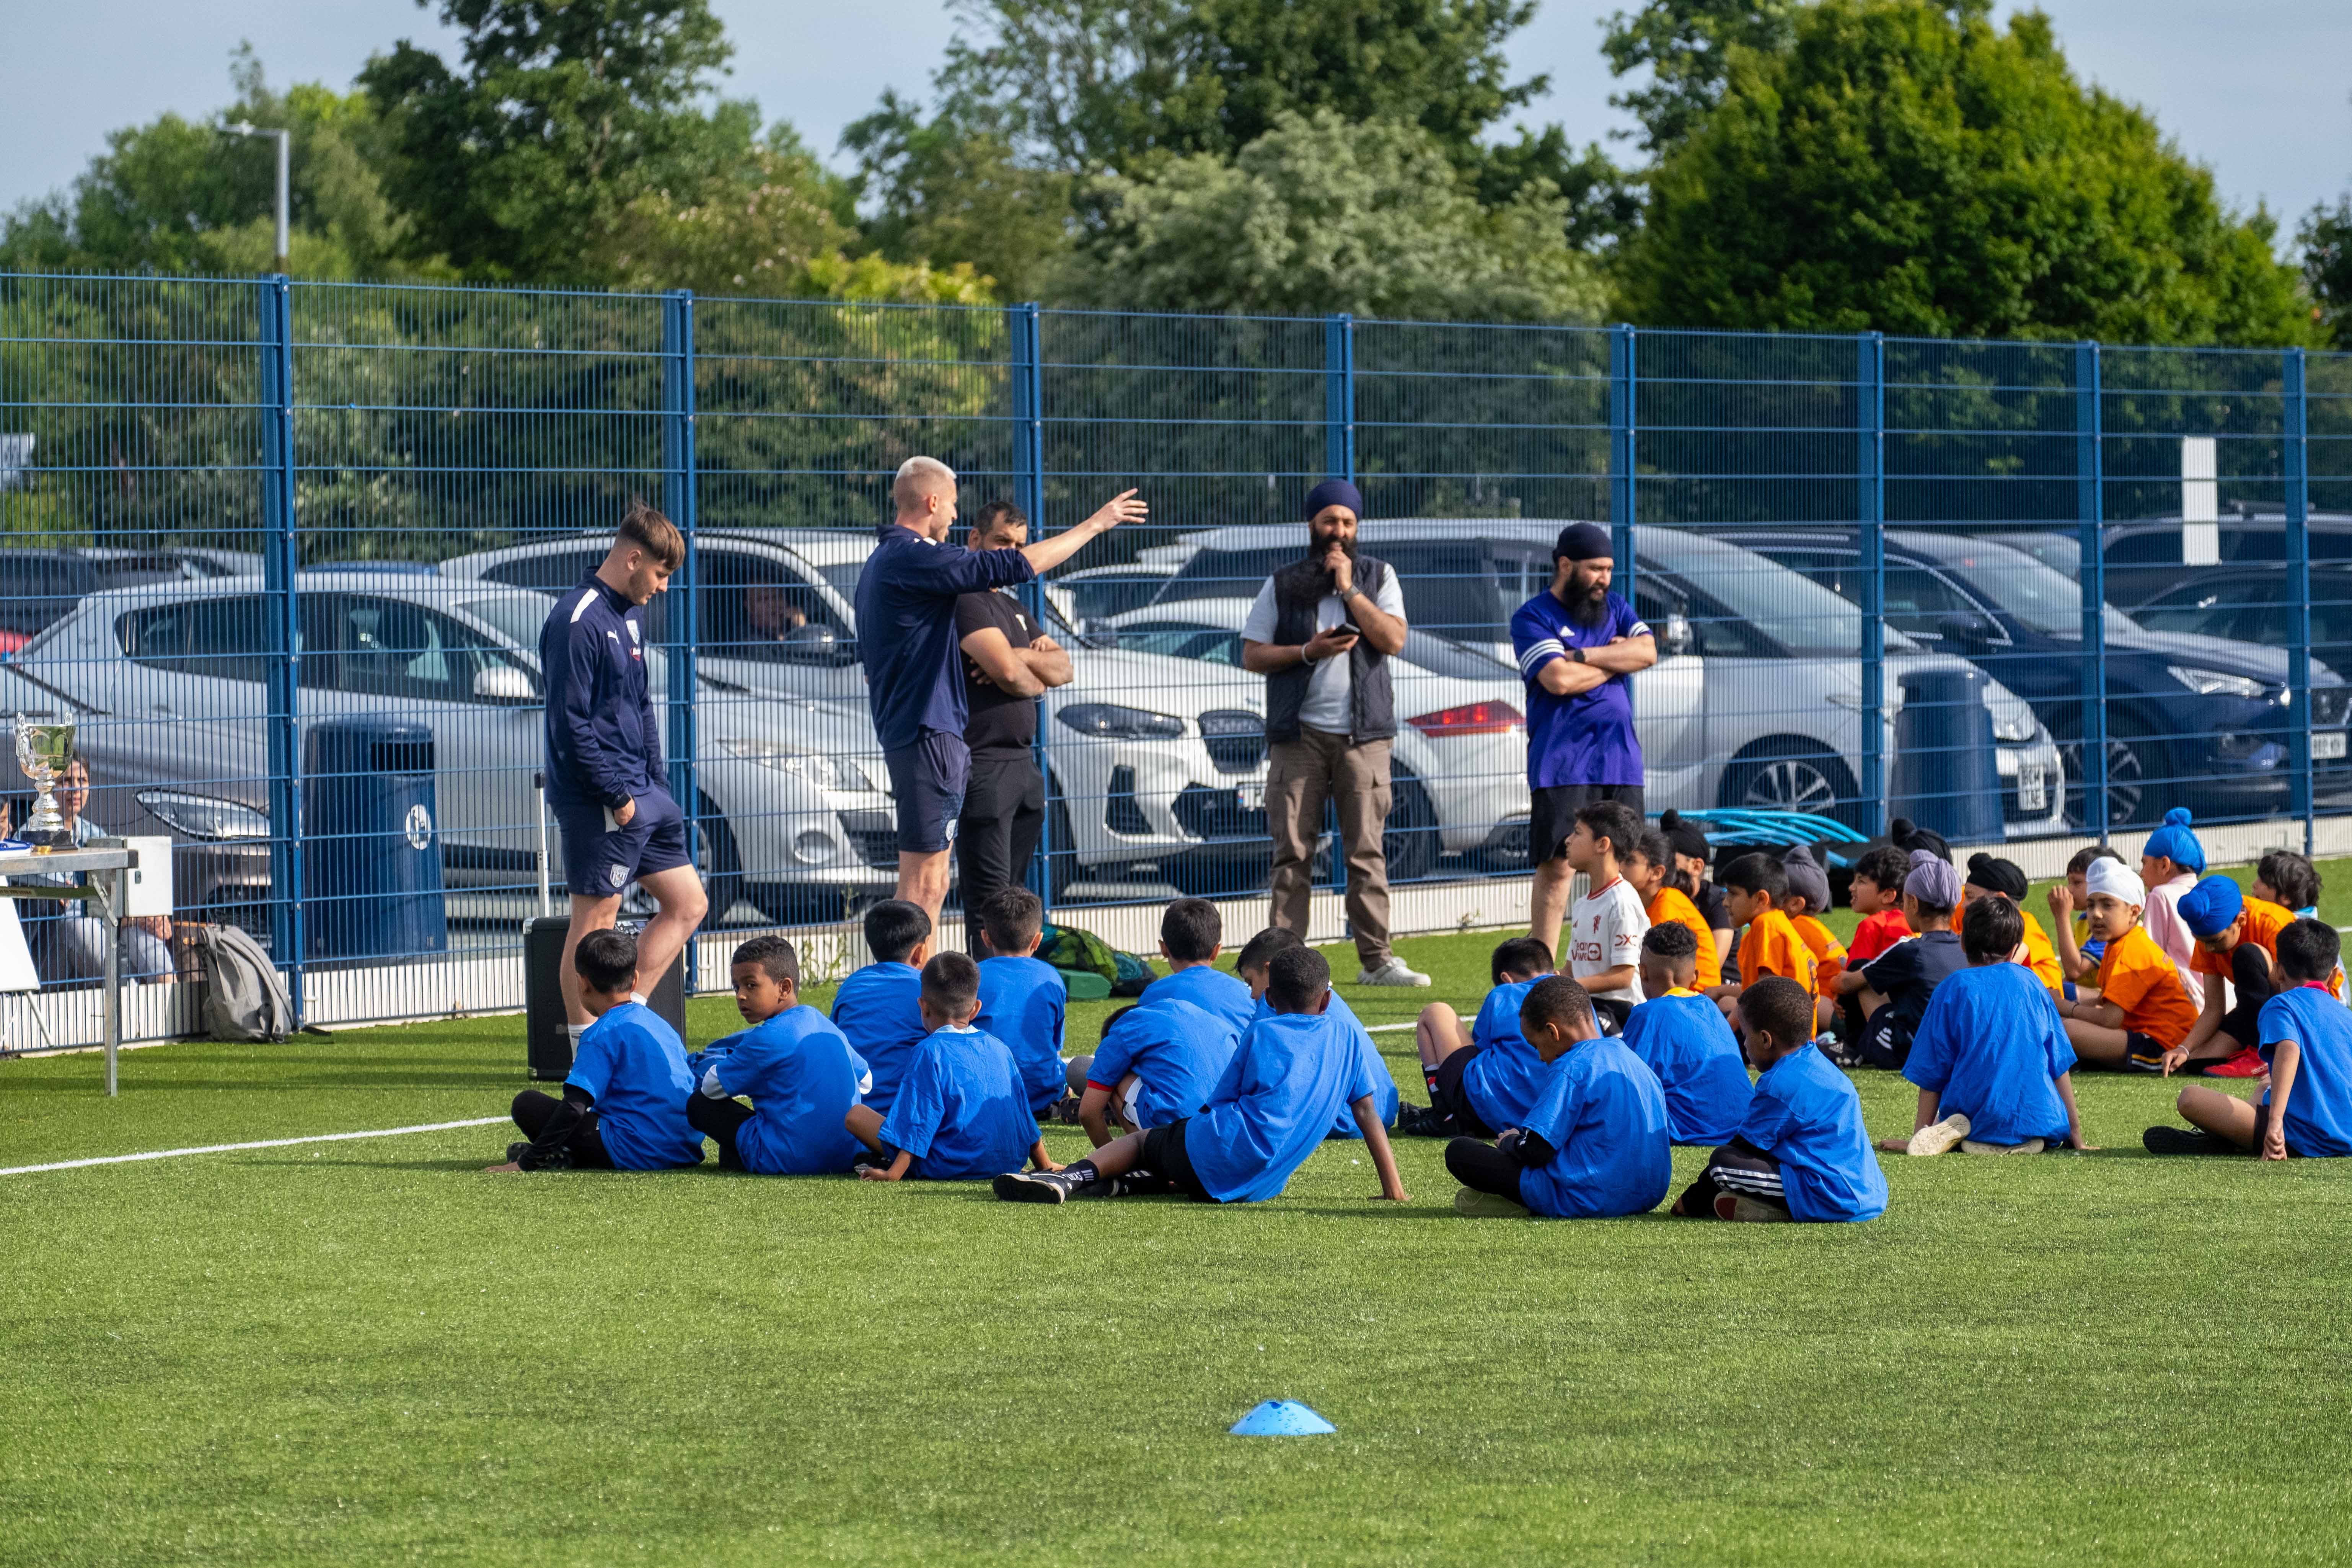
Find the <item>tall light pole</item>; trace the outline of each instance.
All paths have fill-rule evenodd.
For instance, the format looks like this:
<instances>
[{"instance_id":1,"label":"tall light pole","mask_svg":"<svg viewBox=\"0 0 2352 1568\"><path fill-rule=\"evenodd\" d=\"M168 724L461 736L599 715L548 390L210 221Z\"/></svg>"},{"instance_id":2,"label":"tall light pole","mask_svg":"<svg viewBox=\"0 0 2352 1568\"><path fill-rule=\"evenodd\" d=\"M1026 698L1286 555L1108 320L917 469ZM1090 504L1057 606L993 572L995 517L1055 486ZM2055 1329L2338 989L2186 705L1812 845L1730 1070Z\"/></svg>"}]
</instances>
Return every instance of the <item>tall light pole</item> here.
<instances>
[{"instance_id":1,"label":"tall light pole","mask_svg":"<svg viewBox=\"0 0 2352 1568\"><path fill-rule=\"evenodd\" d=\"M277 145L275 203L276 236L276 270L282 275L289 271L289 198L290 131L283 129L263 129L242 121L222 127L226 132L240 135L275 138Z\"/></svg>"}]
</instances>

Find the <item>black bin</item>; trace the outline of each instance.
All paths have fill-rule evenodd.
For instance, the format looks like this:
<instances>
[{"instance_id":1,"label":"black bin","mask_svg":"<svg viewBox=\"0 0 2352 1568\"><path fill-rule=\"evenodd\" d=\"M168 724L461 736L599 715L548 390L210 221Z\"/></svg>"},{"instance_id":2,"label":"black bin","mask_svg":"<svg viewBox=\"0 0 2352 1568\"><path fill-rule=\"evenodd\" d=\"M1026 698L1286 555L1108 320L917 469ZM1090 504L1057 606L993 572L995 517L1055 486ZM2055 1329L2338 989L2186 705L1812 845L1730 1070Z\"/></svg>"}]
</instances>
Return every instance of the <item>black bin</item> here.
<instances>
[{"instance_id":1,"label":"black bin","mask_svg":"<svg viewBox=\"0 0 2352 1568\"><path fill-rule=\"evenodd\" d=\"M320 721L305 736L303 768L303 901L308 955L314 960L395 958L446 951L448 945L441 844L436 792L434 735L425 726L376 717Z\"/></svg>"},{"instance_id":2,"label":"black bin","mask_svg":"<svg viewBox=\"0 0 2352 1568\"><path fill-rule=\"evenodd\" d=\"M1890 816L1906 817L1955 843L1997 843L2003 836L2002 797L1990 712L1984 702L1988 678L1977 669L1917 670L1902 677L1904 702L1896 720Z\"/></svg>"}]
</instances>

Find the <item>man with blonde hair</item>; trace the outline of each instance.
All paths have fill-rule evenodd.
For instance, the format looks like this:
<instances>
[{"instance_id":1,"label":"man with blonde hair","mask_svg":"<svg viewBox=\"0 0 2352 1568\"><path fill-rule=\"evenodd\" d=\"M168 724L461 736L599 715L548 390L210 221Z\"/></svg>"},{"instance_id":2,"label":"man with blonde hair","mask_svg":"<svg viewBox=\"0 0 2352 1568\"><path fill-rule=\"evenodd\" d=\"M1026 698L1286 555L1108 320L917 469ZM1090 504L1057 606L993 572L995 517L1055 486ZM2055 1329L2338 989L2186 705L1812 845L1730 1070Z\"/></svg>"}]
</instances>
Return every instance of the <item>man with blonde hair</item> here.
<instances>
[{"instance_id":1,"label":"man with blonde hair","mask_svg":"<svg viewBox=\"0 0 2352 1568\"><path fill-rule=\"evenodd\" d=\"M590 1021L572 957L584 934L614 927L624 892L632 879L656 900L657 912L636 941L641 989L667 973L708 911L708 901L688 852L686 824L667 784L660 728L647 679L643 610L685 561L685 542L677 528L658 510L633 499L605 560L558 601L541 631L539 648L546 686L544 725L547 799L561 829L571 916L559 973L574 1047Z\"/></svg>"},{"instance_id":2,"label":"man with blonde hair","mask_svg":"<svg viewBox=\"0 0 2352 1568\"><path fill-rule=\"evenodd\" d=\"M957 513L958 489L955 472L935 458L918 456L900 465L892 486L894 521L880 528L877 544L860 573L856 597L858 638L874 721L884 750L898 819L898 873L897 897L922 907L936 923L947 891L950 851L970 778L971 756L964 736L970 710L956 621L960 595L1027 582L1067 560L1092 539L1122 522L1140 521L1148 510L1130 489L1071 530L1016 549L973 551L945 542Z\"/></svg>"}]
</instances>

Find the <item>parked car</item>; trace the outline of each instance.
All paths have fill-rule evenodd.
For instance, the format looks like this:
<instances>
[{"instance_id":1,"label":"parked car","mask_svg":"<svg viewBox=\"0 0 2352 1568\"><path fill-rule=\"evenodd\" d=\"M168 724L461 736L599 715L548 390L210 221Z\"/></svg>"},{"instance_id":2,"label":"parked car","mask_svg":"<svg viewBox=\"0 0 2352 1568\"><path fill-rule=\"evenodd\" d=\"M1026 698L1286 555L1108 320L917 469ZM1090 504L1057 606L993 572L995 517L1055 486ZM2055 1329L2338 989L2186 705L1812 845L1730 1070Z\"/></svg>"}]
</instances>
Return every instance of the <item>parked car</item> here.
<instances>
[{"instance_id":1,"label":"parked car","mask_svg":"<svg viewBox=\"0 0 2352 1568\"><path fill-rule=\"evenodd\" d=\"M14 652L65 616L91 593L147 584L203 580L241 572L260 573L260 557L233 552L188 547L139 549L100 547L0 547L0 655Z\"/></svg>"},{"instance_id":2,"label":"parked car","mask_svg":"<svg viewBox=\"0 0 2352 1568\"><path fill-rule=\"evenodd\" d=\"M1501 863L1525 863L1528 814L1523 688L1515 668L1477 650L1422 631L1411 630L1403 652L1391 662L1400 729L1392 751L1392 805L1386 847L1391 880L1407 880L1429 874L1439 856L1486 851ZM1130 611L1102 621L1098 634L1117 647L1202 661L1227 671L1240 671L1240 637L1252 599L1200 599Z\"/></svg>"},{"instance_id":3,"label":"parked car","mask_svg":"<svg viewBox=\"0 0 2352 1568\"><path fill-rule=\"evenodd\" d=\"M1156 864L1181 885L1221 889L1246 879L1269 853L1263 824L1265 762L1263 682L1254 677L1219 674L1194 661L1087 646L1047 596L1047 632L1071 648L1076 680L1047 694L1043 734L1055 804L1048 830L1054 886L1059 892L1082 875L1118 875L1138 865ZM877 781L885 777L870 722L865 720L866 685L854 638L856 576L876 542L871 531L703 531L698 537L697 671L749 702L774 693L836 700L859 711L859 726L840 731L835 754L855 757ZM610 540L601 534L534 542L454 559L441 567L446 577L547 589L570 587L602 560ZM661 595L649 608L648 636L660 644L676 643L682 595ZM1425 832L1430 817L1408 798L1399 820Z\"/></svg>"},{"instance_id":4,"label":"parked car","mask_svg":"<svg viewBox=\"0 0 2352 1568\"><path fill-rule=\"evenodd\" d=\"M179 892L184 907L251 906L267 900L269 822L266 675L268 602L257 577L144 585L92 595L21 654L17 672L84 714L79 740L105 800L92 816L111 831L172 834L177 842L208 847ZM415 721L433 729L445 875L452 887L514 887L534 878L541 827L531 778L542 761L542 691L534 640L554 601L539 594L397 573L334 571L299 577L300 723L369 712ZM845 899L887 891L894 877L876 867L875 843L892 826L888 797L837 743L863 712L777 693L740 703L712 684L697 705L700 800L684 804L699 818L701 867L717 913L746 897L772 920L838 916ZM658 653L649 672L656 695L667 689Z\"/></svg>"},{"instance_id":5,"label":"parked car","mask_svg":"<svg viewBox=\"0 0 2352 1568\"><path fill-rule=\"evenodd\" d=\"M2105 601L2128 608L2200 578L2218 568L2187 562L2182 519L2176 516L2107 522L2101 531ZM2286 560L2284 510L2240 503L2216 522L2218 564L2222 567L2283 563ZM1967 530L1972 536L1990 539L2025 552L2074 581L2080 581L2080 534L2074 526L2060 523L2040 528L2004 526ZM2309 557L2313 562L2352 561L2352 514L2319 511L2308 519Z\"/></svg>"},{"instance_id":6,"label":"parked car","mask_svg":"<svg viewBox=\"0 0 2352 1568\"><path fill-rule=\"evenodd\" d=\"M1858 825L1867 813L1859 797L1862 682L1859 613L1852 604L1795 573L1729 542L1685 529L1636 528L1633 605L1658 635L1660 662L1632 679L1633 700L1649 780L1651 808L1748 806L1827 813ZM1553 580L1552 549L1561 521L1439 519L1368 521L1359 533L1364 547L1398 570L1411 625L1510 660L1509 616ZM2015 837L2059 830L2063 775L2056 746L2025 703L1996 680L1984 688L1993 721L2007 832ZM1252 595L1271 571L1298 557L1301 531L1294 526L1245 526L1207 531L1154 603L1154 611L1177 612L1197 602ZM1922 648L1897 631L1887 637L1886 755L1903 676L1965 663Z\"/></svg>"},{"instance_id":7,"label":"parked car","mask_svg":"<svg viewBox=\"0 0 2352 1568\"><path fill-rule=\"evenodd\" d=\"M2188 804L2203 815L2267 813L2286 805L2286 656L2274 647L2182 631L2154 630L2109 607L2105 616L2109 804L2114 825L2154 821L2170 805ZM1992 540L1926 530L1886 530L1885 619L1920 644L1969 658L2025 699L2061 744L2071 781L2070 818L2084 817L2082 599L2077 583L2030 555ZM1741 528L1721 535L1771 558L1853 601L1862 598L1852 530ZM2332 779L2345 772L2343 725L2351 694L2333 670L2317 663L2313 674L2317 744Z\"/></svg>"}]
</instances>

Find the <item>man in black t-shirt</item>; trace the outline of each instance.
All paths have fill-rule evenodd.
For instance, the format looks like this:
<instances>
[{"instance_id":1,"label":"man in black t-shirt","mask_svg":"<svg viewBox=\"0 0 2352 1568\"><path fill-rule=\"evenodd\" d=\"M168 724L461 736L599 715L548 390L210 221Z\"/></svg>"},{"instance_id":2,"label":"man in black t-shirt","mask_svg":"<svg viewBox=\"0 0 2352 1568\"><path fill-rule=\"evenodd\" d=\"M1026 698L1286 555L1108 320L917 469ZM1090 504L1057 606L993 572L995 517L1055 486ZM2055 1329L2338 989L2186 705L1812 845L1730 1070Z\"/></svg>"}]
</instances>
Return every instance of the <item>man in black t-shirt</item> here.
<instances>
[{"instance_id":1,"label":"man in black t-shirt","mask_svg":"<svg viewBox=\"0 0 2352 1568\"><path fill-rule=\"evenodd\" d=\"M971 773L957 831L961 901L965 913L968 949L979 952L978 910L994 892L1023 881L1043 830L1046 790L1034 756L1039 695L1073 679L1069 655L1044 633L1022 601L999 589L961 595L956 604L957 631L965 662L969 710L964 738L971 753ZM975 551L1018 549L1026 543L1029 520L1010 502L992 501L979 510L968 546Z\"/></svg>"}]
</instances>

